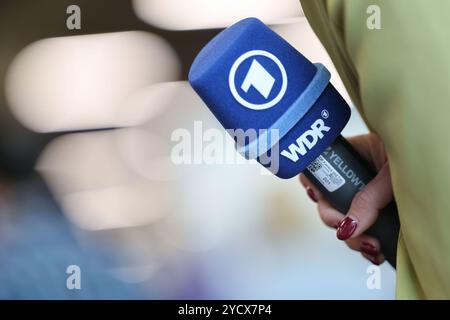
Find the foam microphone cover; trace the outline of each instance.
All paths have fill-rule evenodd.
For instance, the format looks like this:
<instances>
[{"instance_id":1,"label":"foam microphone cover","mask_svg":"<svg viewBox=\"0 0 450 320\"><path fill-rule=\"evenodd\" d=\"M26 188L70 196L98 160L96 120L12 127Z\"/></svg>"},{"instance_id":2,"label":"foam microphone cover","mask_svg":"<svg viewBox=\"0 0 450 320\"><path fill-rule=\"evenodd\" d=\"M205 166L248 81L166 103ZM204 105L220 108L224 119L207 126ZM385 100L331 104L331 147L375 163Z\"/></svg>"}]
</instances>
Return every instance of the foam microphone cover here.
<instances>
[{"instance_id":1,"label":"foam microphone cover","mask_svg":"<svg viewBox=\"0 0 450 320\"><path fill-rule=\"evenodd\" d=\"M272 129L281 129L282 133L276 143L264 154L277 157L278 164L273 173L282 178L290 178L304 170L309 163L320 155L338 136L348 121L350 114L349 106L328 80L318 96L311 100L308 94L314 91L314 80L317 80L319 67L308 60L285 40L256 18L248 18L238 22L221 32L203 48L193 62L189 74L189 81L191 85L225 129L255 130L258 134L255 139L260 138L262 132ZM258 154L255 158L262 164L268 167L266 162L261 161L262 155ZM314 127L320 130L319 135L314 134ZM303 103L298 99L303 94ZM246 144L253 142L250 137ZM240 149L246 146L238 145Z\"/></svg>"}]
</instances>

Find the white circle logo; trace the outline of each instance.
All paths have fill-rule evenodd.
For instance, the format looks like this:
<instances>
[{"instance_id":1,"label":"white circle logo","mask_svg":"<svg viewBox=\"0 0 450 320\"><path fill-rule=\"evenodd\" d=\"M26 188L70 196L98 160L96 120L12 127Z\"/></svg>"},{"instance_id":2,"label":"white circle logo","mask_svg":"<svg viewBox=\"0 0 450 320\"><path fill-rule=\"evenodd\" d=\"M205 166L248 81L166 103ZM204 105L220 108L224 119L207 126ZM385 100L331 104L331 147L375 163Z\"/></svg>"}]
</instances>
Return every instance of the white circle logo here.
<instances>
[{"instance_id":1,"label":"white circle logo","mask_svg":"<svg viewBox=\"0 0 450 320\"><path fill-rule=\"evenodd\" d=\"M270 108L277 104L283 97L287 88L287 74L285 69L280 60L274 55L269 52L262 50L251 50L241 55L233 64L230 70L229 77L229 86L233 96L241 105L254 110L262 110ZM279 93L271 100L260 104L252 103L244 99L237 91L235 81L236 72L241 64L246 60L255 56L263 56L273 61L277 66L281 74L281 78L282 84ZM246 93L250 86L254 86L259 92L262 95L267 99L274 84L275 80L271 75L258 61L254 59L241 87Z\"/></svg>"}]
</instances>

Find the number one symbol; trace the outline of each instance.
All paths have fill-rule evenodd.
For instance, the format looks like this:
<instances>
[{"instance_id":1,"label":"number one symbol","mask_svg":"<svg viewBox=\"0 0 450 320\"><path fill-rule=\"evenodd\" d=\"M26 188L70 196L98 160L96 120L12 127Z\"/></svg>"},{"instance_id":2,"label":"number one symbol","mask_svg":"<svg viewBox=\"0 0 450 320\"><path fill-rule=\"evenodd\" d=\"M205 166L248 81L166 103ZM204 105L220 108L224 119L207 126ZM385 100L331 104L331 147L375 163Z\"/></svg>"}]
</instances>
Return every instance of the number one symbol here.
<instances>
[{"instance_id":1,"label":"number one symbol","mask_svg":"<svg viewBox=\"0 0 450 320\"><path fill-rule=\"evenodd\" d=\"M243 82L241 86L242 90L247 93L250 87L252 86L266 99L268 98L273 87L275 80L269 72L255 59L253 59L251 65Z\"/></svg>"}]
</instances>

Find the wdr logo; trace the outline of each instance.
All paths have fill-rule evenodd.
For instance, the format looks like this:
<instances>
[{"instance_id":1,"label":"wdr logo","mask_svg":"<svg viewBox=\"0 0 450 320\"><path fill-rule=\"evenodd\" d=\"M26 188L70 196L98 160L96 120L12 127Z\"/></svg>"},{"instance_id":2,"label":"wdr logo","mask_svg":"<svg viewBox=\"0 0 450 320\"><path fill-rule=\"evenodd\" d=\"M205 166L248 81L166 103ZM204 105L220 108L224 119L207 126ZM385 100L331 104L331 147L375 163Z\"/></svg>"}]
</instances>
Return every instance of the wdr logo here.
<instances>
[{"instance_id":1,"label":"wdr logo","mask_svg":"<svg viewBox=\"0 0 450 320\"><path fill-rule=\"evenodd\" d=\"M280 154L285 157L294 162L297 162L301 156L303 156L316 145L317 142L324 137L324 133L329 131L331 128L325 125L325 122L321 119L317 119L311 126L309 130L307 130L297 138L295 142L289 145L287 150L283 150Z\"/></svg>"}]
</instances>

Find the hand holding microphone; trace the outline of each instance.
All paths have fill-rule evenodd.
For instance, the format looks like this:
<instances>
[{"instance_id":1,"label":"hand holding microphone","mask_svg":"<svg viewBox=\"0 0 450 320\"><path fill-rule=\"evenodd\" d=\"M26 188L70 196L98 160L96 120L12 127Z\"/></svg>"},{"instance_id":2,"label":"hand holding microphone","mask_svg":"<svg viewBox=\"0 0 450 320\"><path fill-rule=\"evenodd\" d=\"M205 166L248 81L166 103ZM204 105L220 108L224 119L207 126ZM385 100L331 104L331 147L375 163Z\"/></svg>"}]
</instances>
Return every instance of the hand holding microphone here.
<instances>
[{"instance_id":1,"label":"hand holding microphone","mask_svg":"<svg viewBox=\"0 0 450 320\"><path fill-rule=\"evenodd\" d=\"M288 43L256 18L249 18L240 21L220 33L203 48L194 61L189 73L189 82L221 124L235 140L238 152L249 159L255 159L278 177L288 179L302 172L315 189L330 205L339 212L345 213L350 209L354 196L365 195L364 189L380 182L373 169L340 134L350 117L350 110L345 101L329 82L330 72L320 63L313 64ZM383 209L375 223L366 233L378 239L380 251L394 268L399 225L395 203L392 202ZM364 226L357 227L358 221L346 219L339 227L342 233L360 232ZM373 211L380 208L365 208ZM381 201L368 203L383 203L385 199Z\"/></svg>"},{"instance_id":2,"label":"hand holding microphone","mask_svg":"<svg viewBox=\"0 0 450 320\"><path fill-rule=\"evenodd\" d=\"M337 229L337 237L345 242L352 249L360 252L367 259L376 265L380 264L385 260L384 256L381 252L380 245L377 239L364 233L378 218L379 210L387 206L393 199L392 186L390 176L389 167L383 143L377 135L371 133L349 138L348 141L363 158L378 172L374 179L358 193L353 198L352 203L348 212L340 212L334 208L308 178L304 174L300 174L300 180L302 184L306 189L309 196L313 201L317 203L318 212L324 224L330 227ZM345 216L349 218L344 221Z\"/></svg>"}]
</instances>

